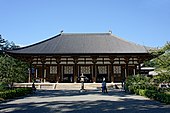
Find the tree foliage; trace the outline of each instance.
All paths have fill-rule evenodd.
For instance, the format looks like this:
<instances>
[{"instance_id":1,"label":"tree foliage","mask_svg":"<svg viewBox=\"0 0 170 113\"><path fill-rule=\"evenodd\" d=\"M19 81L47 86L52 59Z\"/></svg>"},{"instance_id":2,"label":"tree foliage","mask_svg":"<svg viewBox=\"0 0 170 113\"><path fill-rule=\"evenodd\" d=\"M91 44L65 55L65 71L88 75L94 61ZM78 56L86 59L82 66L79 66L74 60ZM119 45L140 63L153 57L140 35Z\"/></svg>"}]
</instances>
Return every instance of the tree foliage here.
<instances>
[{"instance_id":1,"label":"tree foliage","mask_svg":"<svg viewBox=\"0 0 170 113\"><path fill-rule=\"evenodd\" d=\"M13 58L7 55L3 56L1 56L0 59L0 81L3 82L10 84L12 84L14 82L25 82L26 79L28 74L27 72L28 68L27 64L23 62Z\"/></svg>"},{"instance_id":2,"label":"tree foliage","mask_svg":"<svg viewBox=\"0 0 170 113\"><path fill-rule=\"evenodd\" d=\"M129 76L126 81L126 87L125 85L126 89L146 89L153 88L153 86L150 81L152 79L146 76L140 75L136 75L134 76Z\"/></svg>"},{"instance_id":3,"label":"tree foliage","mask_svg":"<svg viewBox=\"0 0 170 113\"><path fill-rule=\"evenodd\" d=\"M4 82L11 85L15 82L26 82L26 81L28 77L28 64L19 60L15 59L8 55L3 52L1 52L0 57L0 82ZM9 49L13 49L19 47L17 46L13 42L9 43L10 42L4 39L0 36L0 50L3 51Z\"/></svg>"},{"instance_id":4,"label":"tree foliage","mask_svg":"<svg viewBox=\"0 0 170 113\"><path fill-rule=\"evenodd\" d=\"M151 51L151 55L152 55L155 57L149 61L145 62L145 66L157 67L156 68L156 70L161 71L161 70L164 71L169 71L170 69L170 42L167 42L162 48L155 50Z\"/></svg>"},{"instance_id":5,"label":"tree foliage","mask_svg":"<svg viewBox=\"0 0 170 113\"><path fill-rule=\"evenodd\" d=\"M5 39L2 38L0 34L0 50L4 50L3 49L5 43Z\"/></svg>"},{"instance_id":6,"label":"tree foliage","mask_svg":"<svg viewBox=\"0 0 170 113\"><path fill-rule=\"evenodd\" d=\"M156 68L156 71L160 74L157 76L153 77L153 80L156 80L158 84L163 82L170 83L170 42L167 42L163 47L157 50L152 51L151 53L153 56L157 56L149 61L145 62L145 66L151 66Z\"/></svg>"}]
</instances>

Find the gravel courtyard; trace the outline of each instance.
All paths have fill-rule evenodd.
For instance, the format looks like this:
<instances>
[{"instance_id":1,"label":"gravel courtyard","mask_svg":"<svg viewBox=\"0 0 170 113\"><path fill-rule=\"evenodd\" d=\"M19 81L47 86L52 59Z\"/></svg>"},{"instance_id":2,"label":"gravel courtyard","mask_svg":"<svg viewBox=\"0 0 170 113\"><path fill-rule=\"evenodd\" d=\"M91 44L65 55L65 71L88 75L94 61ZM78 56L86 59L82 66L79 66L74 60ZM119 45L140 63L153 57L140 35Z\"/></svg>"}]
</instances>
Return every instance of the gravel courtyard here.
<instances>
[{"instance_id":1,"label":"gravel courtyard","mask_svg":"<svg viewBox=\"0 0 170 113\"><path fill-rule=\"evenodd\" d=\"M35 93L37 94L32 94L25 97L18 98L0 102L0 113L53 113L63 113L67 112L72 113L70 112L77 113L100 113L104 112L111 113L115 112L116 113L170 113L170 105L168 105L155 101L149 99L141 96L127 94L120 90L109 91L109 93L107 94L102 94L100 91L96 90L91 90L81 93L77 90L39 90Z\"/></svg>"}]
</instances>

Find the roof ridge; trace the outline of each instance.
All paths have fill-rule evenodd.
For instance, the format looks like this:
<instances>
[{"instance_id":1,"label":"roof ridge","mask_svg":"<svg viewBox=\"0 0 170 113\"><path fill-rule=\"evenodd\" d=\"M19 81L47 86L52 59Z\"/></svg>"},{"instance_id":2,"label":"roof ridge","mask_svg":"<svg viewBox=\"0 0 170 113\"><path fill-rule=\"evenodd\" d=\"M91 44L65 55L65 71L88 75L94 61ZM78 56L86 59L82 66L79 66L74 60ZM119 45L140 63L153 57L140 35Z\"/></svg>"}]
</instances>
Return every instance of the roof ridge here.
<instances>
[{"instance_id":1,"label":"roof ridge","mask_svg":"<svg viewBox=\"0 0 170 113\"><path fill-rule=\"evenodd\" d=\"M89 33L88 32L86 33L61 33L61 35L98 35L105 34L110 35L111 33L106 32L100 33L96 33L98 32L94 33L93 32Z\"/></svg>"}]
</instances>

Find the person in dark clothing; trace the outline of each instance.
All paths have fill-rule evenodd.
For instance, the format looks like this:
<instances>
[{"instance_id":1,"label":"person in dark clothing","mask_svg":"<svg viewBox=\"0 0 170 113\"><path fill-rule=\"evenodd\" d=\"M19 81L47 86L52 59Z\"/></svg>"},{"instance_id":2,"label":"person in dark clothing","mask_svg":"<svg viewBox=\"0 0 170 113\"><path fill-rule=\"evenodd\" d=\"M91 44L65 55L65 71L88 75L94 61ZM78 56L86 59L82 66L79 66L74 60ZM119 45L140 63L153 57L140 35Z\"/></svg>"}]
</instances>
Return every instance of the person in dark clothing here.
<instances>
[{"instance_id":1,"label":"person in dark clothing","mask_svg":"<svg viewBox=\"0 0 170 113\"><path fill-rule=\"evenodd\" d=\"M33 93L37 92L36 91L36 88L34 83L33 81L32 88Z\"/></svg>"},{"instance_id":2,"label":"person in dark clothing","mask_svg":"<svg viewBox=\"0 0 170 113\"><path fill-rule=\"evenodd\" d=\"M103 78L102 87L102 92L104 93L108 93L107 90L105 79L106 78Z\"/></svg>"}]
</instances>

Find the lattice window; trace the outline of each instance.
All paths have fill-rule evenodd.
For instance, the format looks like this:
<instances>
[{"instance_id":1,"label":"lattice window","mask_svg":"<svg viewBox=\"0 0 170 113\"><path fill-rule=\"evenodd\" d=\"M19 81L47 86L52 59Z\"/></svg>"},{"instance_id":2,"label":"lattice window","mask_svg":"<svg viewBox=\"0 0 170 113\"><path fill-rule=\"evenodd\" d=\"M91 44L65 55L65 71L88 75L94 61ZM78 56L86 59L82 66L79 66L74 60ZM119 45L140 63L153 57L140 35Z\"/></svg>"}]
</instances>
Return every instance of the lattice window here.
<instances>
[{"instance_id":1,"label":"lattice window","mask_svg":"<svg viewBox=\"0 0 170 113\"><path fill-rule=\"evenodd\" d=\"M90 66L81 66L80 69L81 69L81 73L86 74L91 74Z\"/></svg>"},{"instance_id":2,"label":"lattice window","mask_svg":"<svg viewBox=\"0 0 170 113\"><path fill-rule=\"evenodd\" d=\"M50 74L57 74L57 66L50 66Z\"/></svg>"},{"instance_id":3,"label":"lattice window","mask_svg":"<svg viewBox=\"0 0 170 113\"><path fill-rule=\"evenodd\" d=\"M107 66L98 66L98 73L101 74L107 74Z\"/></svg>"},{"instance_id":4,"label":"lattice window","mask_svg":"<svg viewBox=\"0 0 170 113\"><path fill-rule=\"evenodd\" d=\"M73 66L64 66L64 74L73 74Z\"/></svg>"},{"instance_id":5,"label":"lattice window","mask_svg":"<svg viewBox=\"0 0 170 113\"><path fill-rule=\"evenodd\" d=\"M113 70L115 74L121 74L121 66L113 66Z\"/></svg>"}]
</instances>

